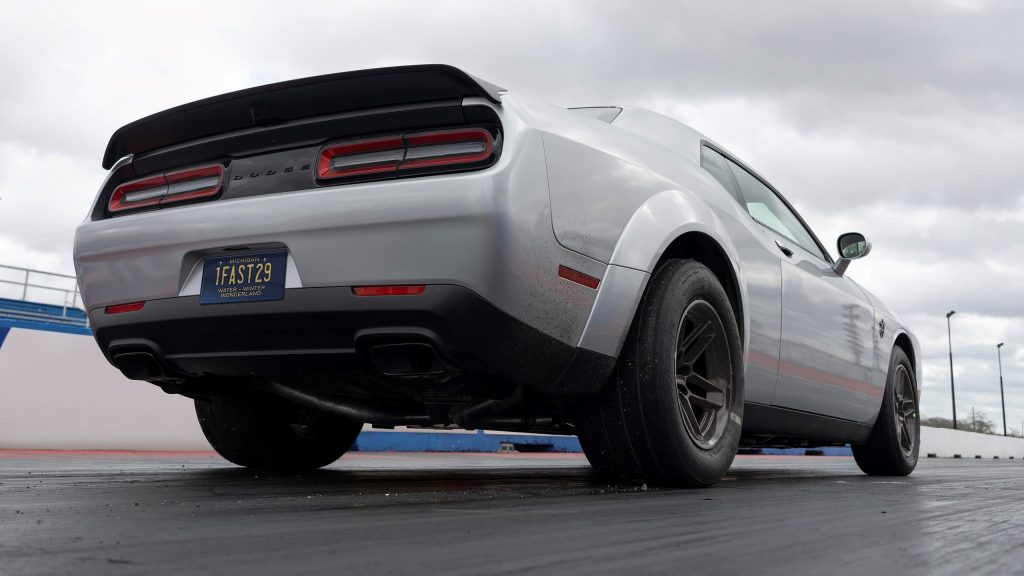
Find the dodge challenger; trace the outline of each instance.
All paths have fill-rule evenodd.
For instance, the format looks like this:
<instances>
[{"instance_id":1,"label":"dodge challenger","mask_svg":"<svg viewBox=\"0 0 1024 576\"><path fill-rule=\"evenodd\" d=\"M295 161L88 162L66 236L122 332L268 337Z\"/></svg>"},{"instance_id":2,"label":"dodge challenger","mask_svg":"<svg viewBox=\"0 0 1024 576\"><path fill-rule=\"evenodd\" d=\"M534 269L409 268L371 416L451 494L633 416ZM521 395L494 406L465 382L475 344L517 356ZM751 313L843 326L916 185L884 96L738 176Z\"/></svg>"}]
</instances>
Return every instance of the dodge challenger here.
<instances>
[{"instance_id":1,"label":"dodge challenger","mask_svg":"<svg viewBox=\"0 0 1024 576\"><path fill-rule=\"evenodd\" d=\"M684 124L645 109L615 106L565 109L515 94L443 64L348 72L271 84L193 102L131 122L112 134L101 164L110 171L76 236L74 261L95 339L107 360L127 376L193 399L200 426L216 452L239 466L303 470L325 466L349 451L364 424L382 427L466 428L576 435L596 472L613 481L699 487L713 484L727 472L739 447L806 447L850 444L860 469L872 475L907 475L915 468L919 450L918 385L920 351L916 338L892 311L846 274L851 261L867 255L872 245L858 232L839 236L834 257L777 189L728 150Z\"/></svg>"}]
</instances>

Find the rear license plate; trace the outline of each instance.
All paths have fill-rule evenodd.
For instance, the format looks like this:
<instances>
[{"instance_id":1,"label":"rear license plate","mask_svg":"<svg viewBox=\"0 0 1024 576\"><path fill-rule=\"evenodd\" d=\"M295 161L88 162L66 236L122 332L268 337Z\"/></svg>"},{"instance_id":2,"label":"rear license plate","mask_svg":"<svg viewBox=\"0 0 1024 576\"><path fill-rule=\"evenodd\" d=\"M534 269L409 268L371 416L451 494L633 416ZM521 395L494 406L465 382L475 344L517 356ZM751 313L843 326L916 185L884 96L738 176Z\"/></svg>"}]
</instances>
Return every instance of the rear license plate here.
<instances>
[{"instance_id":1,"label":"rear license plate","mask_svg":"<svg viewBox=\"0 0 1024 576\"><path fill-rule=\"evenodd\" d=\"M244 255L221 255L205 258L200 296L200 304L212 304L276 300L284 299L287 252L276 252Z\"/></svg>"}]
</instances>

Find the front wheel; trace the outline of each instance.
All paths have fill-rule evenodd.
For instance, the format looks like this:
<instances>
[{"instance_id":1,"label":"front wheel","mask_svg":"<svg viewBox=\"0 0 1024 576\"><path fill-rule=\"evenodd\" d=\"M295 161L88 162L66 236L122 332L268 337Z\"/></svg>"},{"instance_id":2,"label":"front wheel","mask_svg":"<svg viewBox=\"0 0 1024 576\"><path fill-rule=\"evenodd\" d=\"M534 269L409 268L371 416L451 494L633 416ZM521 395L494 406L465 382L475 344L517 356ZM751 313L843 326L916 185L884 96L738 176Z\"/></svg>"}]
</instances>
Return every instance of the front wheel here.
<instances>
[{"instance_id":1,"label":"front wheel","mask_svg":"<svg viewBox=\"0 0 1024 576\"><path fill-rule=\"evenodd\" d=\"M320 468L334 462L352 447L363 424L297 406L279 398L255 392L244 396L218 397L195 400L195 407L200 426L211 445L222 457L237 465L253 468L285 470L307 470Z\"/></svg>"},{"instance_id":2,"label":"front wheel","mask_svg":"<svg viewBox=\"0 0 1024 576\"><path fill-rule=\"evenodd\" d=\"M744 385L740 338L736 318L722 284L706 266L691 260L669 260L657 270L642 301L610 381L596 399L582 409L577 424L581 444L588 459L598 473L619 482L636 482L701 487L716 483L728 470L737 451L742 425Z\"/></svg>"},{"instance_id":3,"label":"front wheel","mask_svg":"<svg viewBox=\"0 0 1024 576\"><path fill-rule=\"evenodd\" d=\"M868 475L895 476L908 476L916 467L920 446L920 423L918 415L918 402L916 380L910 360L901 348L895 347L892 353L885 392L880 411L866 444L852 446L854 457L861 470Z\"/></svg>"}]
</instances>

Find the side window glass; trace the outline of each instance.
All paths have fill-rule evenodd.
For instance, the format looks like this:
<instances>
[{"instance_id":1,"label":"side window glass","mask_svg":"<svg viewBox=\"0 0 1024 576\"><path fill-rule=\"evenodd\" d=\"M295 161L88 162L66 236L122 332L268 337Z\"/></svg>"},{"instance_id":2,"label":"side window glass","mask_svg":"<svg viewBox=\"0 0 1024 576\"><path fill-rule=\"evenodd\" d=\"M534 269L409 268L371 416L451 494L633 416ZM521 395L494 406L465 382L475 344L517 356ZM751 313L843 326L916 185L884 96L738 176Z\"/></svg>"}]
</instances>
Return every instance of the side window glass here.
<instances>
[{"instance_id":1,"label":"side window glass","mask_svg":"<svg viewBox=\"0 0 1024 576\"><path fill-rule=\"evenodd\" d=\"M824 255L812 236L799 219L778 196L774 191L744 169L730 161L731 167L744 197L747 210L751 217L759 223L796 243L804 249L824 260L828 260Z\"/></svg>"},{"instance_id":2,"label":"side window glass","mask_svg":"<svg viewBox=\"0 0 1024 576\"><path fill-rule=\"evenodd\" d=\"M732 176L726 160L723 156L714 150L707 146L702 146L700 162L702 168L711 174L715 179L719 181L726 190L742 205L743 203L740 193Z\"/></svg>"}]
</instances>

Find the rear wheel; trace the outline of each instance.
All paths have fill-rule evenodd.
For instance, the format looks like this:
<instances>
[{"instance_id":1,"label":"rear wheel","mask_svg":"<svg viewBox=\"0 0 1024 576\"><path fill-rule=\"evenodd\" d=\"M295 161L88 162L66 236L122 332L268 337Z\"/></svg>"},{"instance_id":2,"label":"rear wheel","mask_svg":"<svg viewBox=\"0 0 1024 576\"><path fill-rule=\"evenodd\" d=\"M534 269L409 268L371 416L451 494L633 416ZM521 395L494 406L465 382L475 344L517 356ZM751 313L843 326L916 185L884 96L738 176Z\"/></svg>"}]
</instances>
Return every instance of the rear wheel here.
<instances>
[{"instance_id":1,"label":"rear wheel","mask_svg":"<svg viewBox=\"0 0 1024 576\"><path fill-rule=\"evenodd\" d=\"M885 393L880 411L868 440L865 444L852 446L853 454L858 465L863 472L870 475L897 476L908 476L916 467L920 445L920 427L916 379L909 358L901 348L897 347L892 352Z\"/></svg>"},{"instance_id":2,"label":"rear wheel","mask_svg":"<svg viewBox=\"0 0 1024 576\"><path fill-rule=\"evenodd\" d=\"M744 390L740 340L737 322L726 293L713 273L700 263L687 260L669 260L656 273L638 311L610 382L596 399L583 409L578 421L579 436L586 455L597 472L618 482L640 482L697 487L712 485L727 472L735 456L741 433Z\"/></svg>"},{"instance_id":3,"label":"rear wheel","mask_svg":"<svg viewBox=\"0 0 1024 576\"><path fill-rule=\"evenodd\" d=\"M307 409L268 395L254 393L246 396L218 397L195 400L195 407L200 426L211 445L220 455L231 462L244 467L286 470L304 470L320 468L338 460L354 443L363 424Z\"/></svg>"}]
</instances>

